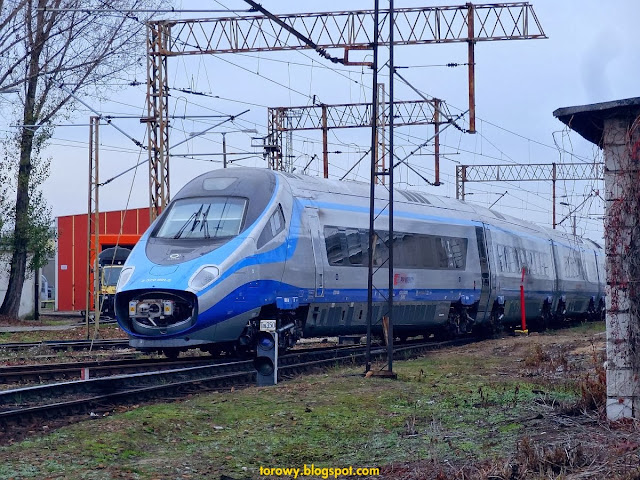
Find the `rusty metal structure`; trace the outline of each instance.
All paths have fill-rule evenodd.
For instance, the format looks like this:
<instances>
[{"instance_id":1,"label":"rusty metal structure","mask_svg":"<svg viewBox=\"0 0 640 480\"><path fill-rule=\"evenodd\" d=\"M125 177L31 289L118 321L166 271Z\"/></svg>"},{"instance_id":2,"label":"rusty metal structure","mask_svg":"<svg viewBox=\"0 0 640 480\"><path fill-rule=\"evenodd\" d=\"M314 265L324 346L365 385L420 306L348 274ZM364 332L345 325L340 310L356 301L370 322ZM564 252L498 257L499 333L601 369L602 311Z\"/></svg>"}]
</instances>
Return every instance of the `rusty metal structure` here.
<instances>
[{"instance_id":1,"label":"rusty metal structure","mask_svg":"<svg viewBox=\"0 0 640 480\"><path fill-rule=\"evenodd\" d=\"M87 339L91 338L90 331L91 305L93 305L93 319L95 323L94 331L97 335L99 325L100 307L98 281L99 283L98 263L100 228L99 215L99 126L101 118L97 116L90 116L89 148L89 182L87 228L87 239L88 243L86 269L86 299L85 322Z\"/></svg>"},{"instance_id":2,"label":"rusty metal structure","mask_svg":"<svg viewBox=\"0 0 640 480\"><path fill-rule=\"evenodd\" d=\"M280 170L290 171L291 166L283 152L287 151L290 140L283 136L283 132L321 130L323 134L323 166L324 178L328 178L328 145L327 134L329 130L366 127L371 128L373 115L372 103L327 104L292 107L276 107L268 109L268 144L273 147L269 151L269 168ZM396 126L409 125L435 125L436 130L439 129L440 110L445 109L445 116L450 118L445 102L438 99L428 100L404 101L394 102L394 120ZM385 128L388 124L389 106L385 99L384 84L378 84L378 143L380 147L377 157L383 166L385 153Z\"/></svg>"},{"instance_id":3,"label":"rusty metal structure","mask_svg":"<svg viewBox=\"0 0 640 480\"><path fill-rule=\"evenodd\" d=\"M556 220L556 182L560 180L602 180L604 176L604 164L596 163L560 163L538 164L504 164L482 165L456 165L456 199L465 200L465 184L471 182L493 182L506 181L511 182L534 181L552 181L552 223L554 230L558 224Z\"/></svg>"},{"instance_id":4,"label":"rusty metal structure","mask_svg":"<svg viewBox=\"0 0 640 480\"><path fill-rule=\"evenodd\" d=\"M314 49L326 57L347 65L361 63L348 61L349 51L371 49L376 29L373 10L281 15L256 15L188 20L168 20L149 22L148 27L147 93L149 133L150 201L152 218L169 202L169 166L168 101L170 89L167 78L167 58L171 56L309 49ZM475 94L474 47L477 42L487 41L547 38L529 2L491 4L393 9L394 34L393 45L409 45L451 43L468 43L470 130L475 132ZM344 58L327 57L326 49L344 49ZM379 24L389 24L389 10L380 10ZM388 33L380 39L380 45L389 45ZM300 37L313 39L312 45ZM303 35L291 34L294 29Z\"/></svg>"},{"instance_id":5,"label":"rusty metal structure","mask_svg":"<svg viewBox=\"0 0 640 480\"><path fill-rule=\"evenodd\" d=\"M160 23L147 26L147 104L148 118L141 120L148 123L148 132L150 212L152 222L168 203L170 197L169 178L169 92L167 66L167 58L169 51L170 25Z\"/></svg>"}]
</instances>

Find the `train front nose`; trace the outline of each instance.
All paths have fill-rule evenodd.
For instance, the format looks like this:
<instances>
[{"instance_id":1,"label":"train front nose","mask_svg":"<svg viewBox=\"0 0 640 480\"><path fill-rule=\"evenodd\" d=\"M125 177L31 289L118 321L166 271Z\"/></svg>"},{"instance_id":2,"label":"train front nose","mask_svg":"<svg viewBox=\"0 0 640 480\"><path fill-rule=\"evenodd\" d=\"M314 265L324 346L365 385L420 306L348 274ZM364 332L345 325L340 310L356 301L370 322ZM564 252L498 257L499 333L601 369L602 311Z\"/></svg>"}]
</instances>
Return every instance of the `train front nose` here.
<instances>
[{"instance_id":1,"label":"train front nose","mask_svg":"<svg viewBox=\"0 0 640 480\"><path fill-rule=\"evenodd\" d=\"M119 321L129 330L140 335L151 336L159 336L178 333L187 329L194 325L197 318L198 304L196 295L190 292L173 290L132 290L116 294L116 311Z\"/></svg>"}]
</instances>

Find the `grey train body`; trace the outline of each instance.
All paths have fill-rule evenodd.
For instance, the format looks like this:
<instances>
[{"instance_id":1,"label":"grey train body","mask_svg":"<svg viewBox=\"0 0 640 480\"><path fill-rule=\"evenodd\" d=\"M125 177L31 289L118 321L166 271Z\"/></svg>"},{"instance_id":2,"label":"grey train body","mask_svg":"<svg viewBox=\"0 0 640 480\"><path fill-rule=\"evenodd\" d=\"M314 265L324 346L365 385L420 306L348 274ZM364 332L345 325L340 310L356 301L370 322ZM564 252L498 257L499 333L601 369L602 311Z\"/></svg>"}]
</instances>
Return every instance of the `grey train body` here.
<instances>
[{"instance_id":1,"label":"grey train body","mask_svg":"<svg viewBox=\"0 0 640 480\"><path fill-rule=\"evenodd\" d=\"M134 279L117 287L116 307L119 324L129 333L132 345L142 349L214 348L218 344L251 346L261 319L277 319L284 333L284 345L292 345L298 338L362 333L366 332L368 263L369 185L357 182L344 182L260 169L235 168L210 172L191 181L176 196L170 206L142 238L127 262ZM394 208L394 332L399 338L443 332L464 333L498 324L517 325L521 319L520 285L524 286L527 321L540 327L571 317L598 316L604 307L604 274L602 250L596 243L561 233L472 204L418 192L396 190ZM173 203L206 197L242 199L245 209L232 236L183 241L179 234L164 238L158 233L169 219ZM383 213L375 222L373 332L379 332L387 304L381 292L388 292L387 248L390 243L387 216ZM167 302L184 313L161 325L140 314L136 306L149 304ZM201 268L209 268L214 279L205 288L193 287ZM376 210L381 212L388 199L376 198ZM190 230L197 229L197 217Z\"/></svg>"}]
</instances>

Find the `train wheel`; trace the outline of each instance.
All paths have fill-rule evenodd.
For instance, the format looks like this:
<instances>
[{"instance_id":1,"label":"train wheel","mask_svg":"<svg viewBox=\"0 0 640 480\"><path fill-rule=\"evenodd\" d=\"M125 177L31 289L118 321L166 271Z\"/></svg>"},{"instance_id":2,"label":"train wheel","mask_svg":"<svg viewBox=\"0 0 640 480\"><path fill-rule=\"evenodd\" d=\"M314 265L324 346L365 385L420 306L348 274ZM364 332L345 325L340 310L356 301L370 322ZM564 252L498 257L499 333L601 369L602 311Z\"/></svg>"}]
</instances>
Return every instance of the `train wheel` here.
<instances>
[{"instance_id":1,"label":"train wheel","mask_svg":"<svg viewBox=\"0 0 640 480\"><path fill-rule=\"evenodd\" d=\"M551 311L551 306L549 303L545 302L542 309L541 316L541 330L544 331L550 327L553 322L553 315Z\"/></svg>"}]
</instances>

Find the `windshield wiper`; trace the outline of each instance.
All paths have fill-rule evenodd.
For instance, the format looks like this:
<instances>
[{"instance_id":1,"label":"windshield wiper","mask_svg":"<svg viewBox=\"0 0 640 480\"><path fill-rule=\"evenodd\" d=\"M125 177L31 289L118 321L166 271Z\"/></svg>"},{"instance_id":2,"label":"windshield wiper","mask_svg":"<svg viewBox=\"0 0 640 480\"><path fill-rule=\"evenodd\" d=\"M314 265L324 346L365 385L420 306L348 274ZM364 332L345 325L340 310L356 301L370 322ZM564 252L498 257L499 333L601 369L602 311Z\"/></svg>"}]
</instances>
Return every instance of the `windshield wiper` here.
<instances>
[{"instance_id":1,"label":"windshield wiper","mask_svg":"<svg viewBox=\"0 0 640 480\"><path fill-rule=\"evenodd\" d=\"M219 230L222 228L221 223L225 220L225 216L228 210L229 205L228 204L228 199L227 197L223 206L222 211L218 220L217 224L215 228L215 237L218 237Z\"/></svg>"},{"instance_id":2,"label":"windshield wiper","mask_svg":"<svg viewBox=\"0 0 640 480\"><path fill-rule=\"evenodd\" d=\"M211 207L210 203L209 206L205 212L203 213L200 230L201 231L202 231L204 227L204 238L210 238L208 223L208 219L207 218Z\"/></svg>"},{"instance_id":3,"label":"windshield wiper","mask_svg":"<svg viewBox=\"0 0 640 480\"><path fill-rule=\"evenodd\" d=\"M174 236L173 238L176 239L180 238L189 224L193 221L193 225L190 232L193 232L196 227L198 223L198 218L203 209L204 205L205 204L201 204L199 210L191 215Z\"/></svg>"}]
</instances>

